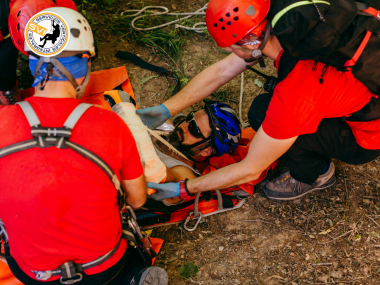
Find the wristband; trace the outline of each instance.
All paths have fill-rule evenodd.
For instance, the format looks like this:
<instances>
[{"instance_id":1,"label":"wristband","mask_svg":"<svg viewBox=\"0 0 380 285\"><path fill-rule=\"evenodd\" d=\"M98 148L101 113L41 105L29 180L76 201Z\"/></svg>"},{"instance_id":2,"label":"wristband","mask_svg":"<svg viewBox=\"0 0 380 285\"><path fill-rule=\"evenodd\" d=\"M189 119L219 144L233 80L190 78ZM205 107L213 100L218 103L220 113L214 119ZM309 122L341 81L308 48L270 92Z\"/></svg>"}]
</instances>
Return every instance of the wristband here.
<instances>
[{"instance_id":1,"label":"wristband","mask_svg":"<svg viewBox=\"0 0 380 285\"><path fill-rule=\"evenodd\" d=\"M194 194L189 192L187 188L187 183L188 179L187 178L183 181L179 182L180 197L182 200L186 200L189 196L194 196Z\"/></svg>"}]
</instances>

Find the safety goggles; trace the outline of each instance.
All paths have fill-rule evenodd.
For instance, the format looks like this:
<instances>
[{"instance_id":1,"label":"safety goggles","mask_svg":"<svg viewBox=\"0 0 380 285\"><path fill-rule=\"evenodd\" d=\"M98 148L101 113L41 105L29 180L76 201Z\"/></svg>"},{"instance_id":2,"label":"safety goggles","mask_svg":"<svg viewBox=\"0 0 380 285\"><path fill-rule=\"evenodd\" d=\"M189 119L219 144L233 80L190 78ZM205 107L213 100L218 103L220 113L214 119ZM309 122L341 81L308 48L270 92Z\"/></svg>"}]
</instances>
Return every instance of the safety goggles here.
<instances>
[{"instance_id":1,"label":"safety goggles","mask_svg":"<svg viewBox=\"0 0 380 285\"><path fill-rule=\"evenodd\" d=\"M199 138L206 139L203 134L202 134L196 121L194 116L194 112L192 110L187 116L185 120L188 124L189 122L188 129L191 135L195 137L195 138Z\"/></svg>"}]
</instances>

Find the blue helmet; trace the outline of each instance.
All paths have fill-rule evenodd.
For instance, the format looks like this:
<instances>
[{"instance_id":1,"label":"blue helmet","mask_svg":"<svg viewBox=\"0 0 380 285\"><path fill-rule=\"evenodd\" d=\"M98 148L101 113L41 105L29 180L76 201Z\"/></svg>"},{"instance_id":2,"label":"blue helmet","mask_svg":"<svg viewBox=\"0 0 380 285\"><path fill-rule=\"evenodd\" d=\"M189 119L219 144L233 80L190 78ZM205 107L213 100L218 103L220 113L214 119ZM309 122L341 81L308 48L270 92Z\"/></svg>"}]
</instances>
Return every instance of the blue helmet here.
<instances>
[{"instance_id":1,"label":"blue helmet","mask_svg":"<svg viewBox=\"0 0 380 285\"><path fill-rule=\"evenodd\" d=\"M236 113L229 105L222 103L218 101L205 101L205 109L209 117L210 126L212 130L213 141L216 151L215 156L221 156L224 154L231 153L238 147L241 136L241 129L240 122Z\"/></svg>"}]
</instances>

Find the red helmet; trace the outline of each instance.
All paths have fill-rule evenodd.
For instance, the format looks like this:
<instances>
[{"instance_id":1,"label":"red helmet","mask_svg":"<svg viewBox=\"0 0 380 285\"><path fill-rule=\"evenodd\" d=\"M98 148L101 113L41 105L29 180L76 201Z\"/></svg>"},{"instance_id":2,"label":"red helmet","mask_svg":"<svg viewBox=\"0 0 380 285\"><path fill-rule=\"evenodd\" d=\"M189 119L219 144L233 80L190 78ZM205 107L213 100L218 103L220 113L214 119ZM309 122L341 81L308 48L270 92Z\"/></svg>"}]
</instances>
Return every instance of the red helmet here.
<instances>
[{"instance_id":1,"label":"red helmet","mask_svg":"<svg viewBox=\"0 0 380 285\"><path fill-rule=\"evenodd\" d=\"M206 12L206 22L208 30L219 47L227 47L236 43L248 34L252 33L260 39L265 33L267 21L264 21L269 11L270 5L270 0L210 0Z\"/></svg>"},{"instance_id":2,"label":"red helmet","mask_svg":"<svg viewBox=\"0 0 380 285\"><path fill-rule=\"evenodd\" d=\"M8 26L11 37L14 44L20 52L26 55L28 54L24 50L25 34L24 36L25 27L30 18L37 13L47 8L55 7L56 6L52 0L17 0L12 7L9 15Z\"/></svg>"}]
</instances>

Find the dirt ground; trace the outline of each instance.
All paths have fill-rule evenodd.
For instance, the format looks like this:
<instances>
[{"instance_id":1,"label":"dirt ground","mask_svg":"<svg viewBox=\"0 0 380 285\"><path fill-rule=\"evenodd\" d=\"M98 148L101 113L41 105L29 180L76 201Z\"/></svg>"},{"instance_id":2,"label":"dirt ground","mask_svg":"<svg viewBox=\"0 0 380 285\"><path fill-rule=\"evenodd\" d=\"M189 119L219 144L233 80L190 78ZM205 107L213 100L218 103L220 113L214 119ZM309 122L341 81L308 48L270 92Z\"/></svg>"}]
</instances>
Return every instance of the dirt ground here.
<instances>
[{"instance_id":1,"label":"dirt ground","mask_svg":"<svg viewBox=\"0 0 380 285\"><path fill-rule=\"evenodd\" d=\"M326 190L313 193L293 202L275 202L264 198L261 189L264 182L257 186L254 194L240 209L206 218L194 232L186 232L180 225L157 228L153 231L152 236L162 238L165 242L155 264L167 270L171 284L310 284L380 284L380 220L379 181L380 159L364 165L352 166L335 160L337 182L334 186ZM112 23L117 24L120 13L128 9L140 9L145 5L164 5L172 11L194 11L202 7L207 1L154 0L138 1L117 0L111 5L100 5L100 1L82 1L77 7L96 23L95 28L99 51L98 56L93 65L93 71L126 65L139 107L143 108L160 104L168 98L174 85L163 76L149 78L158 74L140 68L114 57L117 50L133 52L150 63L180 72L183 83L189 80L206 67L226 56L215 44L207 34L186 33L186 42L183 46L180 59L174 61L158 52L157 48L147 45L139 44L125 37L119 32L109 28ZM242 110L243 118L247 121L247 113L253 98L263 91L254 83L255 79L264 80L250 71L245 72L243 106ZM240 91L240 75L218 92L214 97L231 104L237 111ZM198 275L188 280L180 278L179 269L186 262L195 263L199 269ZM20 60L20 76L27 73L24 62ZM276 73L272 67L264 72L270 74ZM21 80L25 86L28 80ZM268 66L274 66L268 60Z\"/></svg>"}]
</instances>

